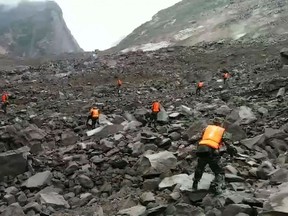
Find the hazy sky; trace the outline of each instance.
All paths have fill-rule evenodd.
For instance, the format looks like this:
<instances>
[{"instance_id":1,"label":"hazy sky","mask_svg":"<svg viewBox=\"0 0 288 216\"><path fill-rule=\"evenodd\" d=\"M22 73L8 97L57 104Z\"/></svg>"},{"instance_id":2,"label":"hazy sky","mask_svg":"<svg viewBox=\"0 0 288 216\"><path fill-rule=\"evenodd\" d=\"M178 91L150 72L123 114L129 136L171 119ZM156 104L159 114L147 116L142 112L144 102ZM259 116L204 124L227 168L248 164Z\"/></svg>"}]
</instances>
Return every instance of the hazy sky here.
<instances>
[{"instance_id":1,"label":"hazy sky","mask_svg":"<svg viewBox=\"0 0 288 216\"><path fill-rule=\"evenodd\" d=\"M154 14L155 14L160 10L169 7L181 0L55 0L61 7L63 11L65 20L73 35L83 49L87 51L97 49L106 49L112 46L121 39L133 31L137 27L143 23L150 20ZM0 3L14 3L20 0L0 0Z\"/></svg>"}]
</instances>

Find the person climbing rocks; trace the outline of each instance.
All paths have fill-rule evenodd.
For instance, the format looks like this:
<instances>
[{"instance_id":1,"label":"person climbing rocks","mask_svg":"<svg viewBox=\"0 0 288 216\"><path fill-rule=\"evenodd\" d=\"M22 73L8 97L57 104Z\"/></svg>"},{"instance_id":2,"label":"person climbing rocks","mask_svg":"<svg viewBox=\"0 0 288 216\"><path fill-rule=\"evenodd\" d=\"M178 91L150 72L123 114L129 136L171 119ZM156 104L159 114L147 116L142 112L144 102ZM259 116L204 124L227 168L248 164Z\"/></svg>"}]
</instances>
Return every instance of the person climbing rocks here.
<instances>
[{"instance_id":1,"label":"person climbing rocks","mask_svg":"<svg viewBox=\"0 0 288 216\"><path fill-rule=\"evenodd\" d=\"M151 111L150 123L154 125L154 127L156 126L158 113L161 111L160 106L161 108L160 102L156 100L154 100L152 104Z\"/></svg>"},{"instance_id":2,"label":"person climbing rocks","mask_svg":"<svg viewBox=\"0 0 288 216\"><path fill-rule=\"evenodd\" d=\"M122 84L123 84L121 79L118 78L117 80L117 84L118 94L119 96L121 94L121 90Z\"/></svg>"},{"instance_id":3,"label":"person climbing rocks","mask_svg":"<svg viewBox=\"0 0 288 216\"><path fill-rule=\"evenodd\" d=\"M231 150L234 147L230 147L229 140L229 134L225 130L222 125L222 120L216 117L213 121L213 125L209 125L203 130L202 137L198 145L196 154L198 158L198 163L195 172L194 179L192 187L193 189L197 190L198 184L201 179L203 174L205 170L207 163L215 175L215 178L211 185L211 188L215 194L220 194L222 190L224 183L224 170L220 162L221 157L220 154L220 147L224 144L226 144L227 152L229 151L229 155L236 154L234 149L232 154Z\"/></svg>"},{"instance_id":4,"label":"person climbing rocks","mask_svg":"<svg viewBox=\"0 0 288 216\"><path fill-rule=\"evenodd\" d=\"M230 76L230 73L229 75L228 71L225 71L223 74L223 82L225 85L227 80Z\"/></svg>"},{"instance_id":5,"label":"person climbing rocks","mask_svg":"<svg viewBox=\"0 0 288 216\"><path fill-rule=\"evenodd\" d=\"M4 92L2 95L1 99L2 105L1 103L1 108L6 115L7 112L7 106L9 105L9 101L8 100L9 96L7 92Z\"/></svg>"},{"instance_id":6,"label":"person climbing rocks","mask_svg":"<svg viewBox=\"0 0 288 216\"><path fill-rule=\"evenodd\" d=\"M202 81L201 81L197 83L196 95L198 95L199 97L200 93L200 92L203 86L204 86L204 82Z\"/></svg>"},{"instance_id":7,"label":"person climbing rocks","mask_svg":"<svg viewBox=\"0 0 288 216\"><path fill-rule=\"evenodd\" d=\"M98 108L94 105L90 110L90 113L87 119L86 124L87 126L90 119L92 122L91 126L93 130L94 129L96 128L96 124L100 125L99 124L99 118L100 112Z\"/></svg>"}]
</instances>

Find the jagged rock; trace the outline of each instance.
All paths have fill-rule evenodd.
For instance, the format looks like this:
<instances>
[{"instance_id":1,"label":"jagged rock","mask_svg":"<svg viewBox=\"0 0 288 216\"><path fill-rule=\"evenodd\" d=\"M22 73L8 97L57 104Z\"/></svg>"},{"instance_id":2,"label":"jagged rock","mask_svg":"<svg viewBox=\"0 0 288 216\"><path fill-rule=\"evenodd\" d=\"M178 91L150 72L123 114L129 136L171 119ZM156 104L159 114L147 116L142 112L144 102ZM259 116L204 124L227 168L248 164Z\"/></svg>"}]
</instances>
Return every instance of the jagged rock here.
<instances>
[{"instance_id":1,"label":"jagged rock","mask_svg":"<svg viewBox=\"0 0 288 216\"><path fill-rule=\"evenodd\" d=\"M142 127L142 123L137 121L130 121L132 122L127 122L129 123L124 124L124 126L123 130L126 131L136 131L138 130L141 125Z\"/></svg>"},{"instance_id":2,"label":"jagged rock","mask_svg":"<svg viewBox=\"0 0 288 216\"><path fill-rule=\"evenodd\" d=\"M280 88L276 96L278 98L282 98L285 94L285 87L281 87L283 88Z\"/></svg>"},{"instance_id":3,"label":"jagged rock","mask_svg":"<svg viewBox=\"0 0 288 216\"><path fill-rule=\"evenodd\" d=\"M70 208L69 204L68 203L63 197L64 196L58 195L60 194L53 192L49 192L51 193L40 193L39 196L39 201L40 201L42 205L50 206L56 209L66 208Z\"/></svg>"},{"instance_id":4,"label":"jagged rock","mask_svg":"<svg viewBox=\"0 0 288 216\"><path fill-rule=\"evenodd\" d=\"M65 173L68 175L72 174L77 170L79 169L79 165L75 162L69 162L69 164L67 168L65 169Z\"/></svg>"},{"instance_id":5,"label":"jagged rock","mask_svg":"<svg viewBox=\"0 0 288 216\"><path fill-rule=\"evenodd\" d=\"M111 163L110 163L113 168L115 168L124 169L129 163L127 160L123 159L118 159L111 161Z\"/></svg>"},{"instance_id":6,"label":"jagged rock","mask_svg":"<svg viewBox=\"0 0 288 216\"><path fill-rule=\"evenodd\" d=\"M9 151L2 153L0 153L0 179L1 179L5 176L15 176L19 174L21 174L27 171L28 169L28 167L27 156L30 149L27 147L22 147L22 148L15 150Z\"/></svg>"},{"instance_id":7,"label":"jagged rock","mask_svg":"<svg viewBox=\"0 0 288 216\"><path fill-rule=\"evenodd\" d=\"M148 179L143 182L143 190L148 191L153 191L157 189L160 182L161 182L160 178L156 178L152 179Z\"/></svg>"},{"instance_id":8,"label":"jagged rock","mask_svg":"<svg viewBox=\"0 0 288 216\"><path fill-rule=\"evenodd\" d=\"M246 133L242 128L242 127L236 124L227 124L226 122L225 127L228 133L230 133L232 135L231 140L234 141L239 141L245 139L247 137Z\"/></svg>"},{"instance_id":9,"label":"jagged rock","mask_svg":"<svg viewBox=\"0 0 288 216\"><path fill-rule=\"evenodd\" d=\"M231 174L225 174L225 180L228 182L244 182L245 180L245 179L239 176Z\"/></svg>"},{"instance_id":10,"label":"jagged rock","mask_svg":"<svg viewBox=\"0 0 288 216\"><path fill-rule=\"evenodd\" d=\"M120 210L117 214L117 216L122 216L120 215L127 216L143 216L146 210L146 207L139 205L138 206L130 207L132 208Z\"/></svg>"},{"instance_id":11,"label":"jagged rock","mask_svg":"<svg viewBox=\"0 0 288 216\"><path fill-rule=\"evenodd\" d=\"M90 159L94 164L99 164L105 161L105 158L101 155L98 156L98 155L95 156Z\"/></svg>"},{"instance_id":12,"label":"jagged rock","mask_svg":"<svg viewBox=\"0 0 288 216\"><path fill-rule=\"evenodd\" d=\"M5 189L5 193L8 194L16 195L19 191L15 186L10 186L12 187L9 187Z\"/></svg>"},{"instance_id":13,"label":"jagged rock","mask_svg":"<svg viewBox=\"0 0 288 216\"><path fill-rule=\"evenodd\" d=\"M140 123L145 123L147 119L147 116L149 116L149 111L147 109L141 108L142 109L138 109L134 111L134 115L137 121L142 122Z\"/></svg>"},{"instance_id":14,"label":"jagged rock","mask_svg":"<svg viewBox=\"0 0 288 216\"><path fill-rule=\"evenodd\" d=\"M107 152L113 148L114 146L113 142L111 142L106 139L101 139L100 141L101 149L105 152Z\"/></svg>"},{"instance_id":15,"label":"jagged rock","mask_svg":"<svg viewBox=\"0 0 288 216\"><path fill-rule=\"evenodd\" d=\"M181 136L182 135L176 132L171 132L173 133L169 134L169 138L173 141L177 141L180 140Z\"/></svg>"},{"instance_id":16,"label":"jagged rock","mask_svg":"<svg viewBox=\"0 0 288 216\"><path fill-rule=\"evenodd\" d=\"M11 204L16 202L15 196L10 194L6 194L4 197L4 201L9 205L11 205Z\"/></svg>"},{"instance_id":17,"label":"jagged rock","mask_svg":"<svg viewBox=\"0 0 288 216\"><path fill-rule=\"evenodd\" d=\"M187 216L205 216L205 215L202 209L198 207L193 206L188 204L182 203L180 203L175 206L176 208L175 215L184 216L184 215Z\"/></svg>"},{"instance_id":18,"label":"jagged rock","mask_svg":"<svg viewBox=\"0 0 288 216\"><path fill-rule=\"evenodd\" d=\"M268 200L268 201L265 202L263 208L264 212L268 212L273 211L280 213L284 213L288 214L288 199L287 201L288 191L286 190L285 190L272 194L271 195Z\"/></svg>"},{"instance_id":19,"label":"jagged rock","mask_svg":"<svg viewBox=\"0 0 288 216\"><path fill-rule=\"evenodd\" d=\"M170 147L172 143L171 139L170 138L166 138L162 140L158 145L158 147L165 148L165 149Z\"/></svg>"},{"instance_id":20,"label":"jagged rock","mask_svg":"<svg viewBox=\"0 0 288 216\"><path fill-rule=\"evenodd\" d=\"M28 199L27 198L26 194L22 191L18 194L17 200L20 205L23 206L26 204Z\"/></svg>"},{"instance_id":21,"label":"jagged rock","mask_svg":"<svg viewBox=\"0 0 288 216\"><path fill-rule=\"evenodd\" d=\"M157 120L158 122L167 123L169 121L169 117L166 111L162 109L161 110L157 115Z\"/></svg>"},{"instance_id":22,"label":"jagged rock","mask_svg":"<svg viewBox=\"0 0 288 216\"><path fill-rule=\"evenodd\" d=\"M169 177L164 178L159 185L159 187L160 189L169 188L174 186L178 184L179 185L181 190L191 190L192 188L193 181L192 177L187 175L188 174L178 174L180 175L176 175Z\"/></svg>"},{"instance_id":23,"label":"jagged rock","mask_svg":"<svg viewBox=\"0 0 288 216\"><path fill-rule=\"evenodd\" d=\"M105 138L109 136L110 135L115 134L122 130L124 128L123 125L118 125L114 124L116 125L108 125L99 127L93 130L86 132L87 136L92 136L93 134L93 137L97 137L99 139Z\"/></svg>"},{"instance_id":24,"label":"jagged rock","mask_svg":"<svg viewBox=\"0 0 288 216\"><path fill-rule=\"evenodd\" d=\"M81 194L80 197L80 206L83 206L87 204L92 198L93 197L91 193L83 193L85 194Z\"/></svg>"},{"instance_id":25,"label":"jagged rock","mask_svg":"<svg viewBox=\"0 0 288 216\"><path fill-rule=\"evenodd\" d=\"M1 215L2 216L25 216L25 213L24 213L22 208L21 207L18 203L14 203L9 206L7 208Z\"/></svg>"},{"instance_id":26,"label":"jagged rock","mask_svg":"<svg viewBox=\"0 0 288 216\"><path fill-rule=\"evenodd\" d=\"M280 168L275 170L270 173L269 172L270 182L276 184L283 183L288 181L288 170L285 168Z\"/></svg>"},{"instance_id":27,"label":"jagged rock","mask_svg":"<svg viewBox=\"0 0 288 216\"><path fill-rule=\"evenodd\" d=\"M253 112L251 108L245 106L241 106L239 109L233 110L231 114L227 117L227 120L231 122L236 123L241 125L242 124L246 125L251 123L257 120L257 119Z\"/></svg>"},{"instance_id":28,"label":"jagged rock","mask_svg":"<svg viewBox=\"0 0 288 216\"><path fill-rule=\"evenodd\" d=\"M246 139L240 141L240 143L244 145L249 149L253 149L254 145L260 145L264 143L265 139L265 135L263 134L261 135L259 135L255 137Z\"/></svg>"},{"instance_id":29,"label":"jagged rock","mask_svg":"<svg viewBox=\"0 0 288 216\"><path fill-rule=\"evenodd\" d=\"M231 165L227 165L225 168L225 169L228 173L229 174L237 175L238 173L237 169Z\"/></svg>"},{"instance_id":30,"label":"jagged rock","mask_svg":"<svg viewBox=\"0 0 288 216\"><path fill-rule=\"evenodd\" d=\"M179 110L182 114L191 115L193 114L193 110L189 107L182 105L179 107Z\"/></svg>"},{"instance_id":31,"label":"jagged rock","mask_svg":"<svg viewBox=\"0 0 288 216\"><path fill-rule=\"evenodd\" d=\"M79 181L82 187L86 188L90 188L90 189L94 187L94 184L92 180L88 177L84 175L80 175L78 178Z\"/></svg>"},{"instance_id":32,"label":"jagged rock","mask_svg":"<svg viewBox=\"0 0 288 216\"><path fill-rule=\"evenodd\" d=\"M171 152L167 151L163 151L155 154L148 154L144 155L142 159L140 159L139 164L139 168L140 172L144 175L149 173L160 174L176 167L177 159Z\"/></svg>"},{"instance_id":33,"label":"jagged rock","mask_svg":"<svg viewBox=\"0 0 288 216\"><path fill-rule=\"evenodd\" d=\"M231 109L226 105L223 105L221 106L215 110L215 113L220 116L226 116L233 110Z\"/></svg>"},{"instance_id":34,"label":"jagged rock","mask_svg":"<svg viewBox=\"0 0 288 216\"><path fill-rule=\"evenodd\" d=\"M38 173L31 177L25 182L21 185L27 188L40 188L50 183L50 182L52 178L52 173L49 171L43 171L45 172Z\"/></svg>"},{"instance_id":35,"label":"jagged rock","mask_svg":"<svg viewBox=\"0 0 288 216\"><path fill-rule=\"evenodd\" d=\"M35 202L30 202L32 203L29 203L23 207L24 212L26 213L31 210L32 210L37 213L40 213L42 209L41 205Z\"/></svg>"},{"instance_id":36,"label":"jagged rock","mask_svg":"<svg viewBox=\"0 0 288 216\"><path fill-rule=\"evenodd\" d=\"M176 112L169 114L169 118L175 119L179 117L180 115L180 113Z\"/></svg>"},{"instance_id":37,"label":"jagged rock","mask_svg":"<svg viewBox=\"0 0 288 216\"><path fill-rule=\"evenodd\" d=\"M72 145L76 144L79 138L78 138L77 134L76 134L72 131L66 131L62 133L61 136L61 141L62 145L66 146L71 145Z\"/></svg>"},{"instance_id":38,"label":"jagged rock","mask_svg":"<svg viewBox=\"0 0 288 216\"><path fill-rule=\"evenodd\" d=\"M144 213L148 215L147 216L159 215L163 213L165 213L165 211L167 207L167 205L162 205L152 208L149 209Z\"/></svg>"},{"instance_id":39,"label":"jagged rock","mask_svg":"<svg viewBox=\"0 0 288 216\"><path fill-rule=\"evenodd\" d=\"M144 205L146 205L150 202L154 202L155 200L154 194L151 192L147 192L143 193L140 197L140 202Z\"/></svg>"},{"instance_id":40,"label":"jagged rock","mask_svg":"<svg viewBox=\"0 0 288 216\"><path fill-rule=\"evenodd\" d=\"M272 164L272 163L268 161L264 161L257 169L257 172L256 173L258 178L266 180L269 178L269 174L274 170L275 170L275 169Z\"/></svg>"},{"instance_id":41,"label":"jagged rock","mask_svg":"<svg viewBox=\"0 0 288 216\"><path fill-rule=\"evenodd\" d=\"M241 204L231 204L227 206L223 212L223 215L228 215L235 216L240 213L245 213L249 215L251 215L253 210L252 209L249 205Z\"/></svg>"},{"instance_id":42,"label":"jagged rock","mask_svg":"<svg viewBox=\"0 0 288 216\"><path fill-rule=\"evenodd\" d=\"M233 204L237 204L242 203L245 197L238 194L232 194L230 195L229 193L229 197L228 195L225 201L225 205Z\"/></svg>"},{"instance_id":43,"label":"jagged rock","mask_svg":"<svg viewBox=\"0 0 288 216\"><path fill-rule=\"evenodd\" d=\"M257 111L264 116L267 116L269 112L268 109L264 108L265 107L260 107L260 109L259 107Z\"/></svg>"},{"instance_id":44,"label":"jagged rock","mask_svg":"<svg viewBox=\"0 0 288 216\"><path fill-rule=\"evenodd\" d=\"M201 133L206 126L207 126L207 122L203 120L201 121L202 120L193 122L193 124L188 128L186 132L185 132L183 137L187 139L188 140L192 140L195 135L200 134L201 136Z\"/></svg>"}]
</instances>

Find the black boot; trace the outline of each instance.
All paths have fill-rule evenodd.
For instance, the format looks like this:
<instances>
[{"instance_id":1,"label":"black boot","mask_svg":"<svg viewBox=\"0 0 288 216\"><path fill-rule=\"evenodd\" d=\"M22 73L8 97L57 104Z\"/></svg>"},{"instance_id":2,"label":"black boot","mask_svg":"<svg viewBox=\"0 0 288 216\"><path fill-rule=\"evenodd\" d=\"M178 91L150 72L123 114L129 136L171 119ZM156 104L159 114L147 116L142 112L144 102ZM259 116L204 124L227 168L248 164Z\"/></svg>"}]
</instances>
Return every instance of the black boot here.
<instances>
[{"instance_id":1,"label":"black boot","mask_svg":"<svg viewBox=\"0 0 288 216\"><path fill-rule=\"evenodd\" d=\"M197 190L198 186L198 181L196 181L194 180L192 187L192 189Z\"/></svg>"}]
</instances>

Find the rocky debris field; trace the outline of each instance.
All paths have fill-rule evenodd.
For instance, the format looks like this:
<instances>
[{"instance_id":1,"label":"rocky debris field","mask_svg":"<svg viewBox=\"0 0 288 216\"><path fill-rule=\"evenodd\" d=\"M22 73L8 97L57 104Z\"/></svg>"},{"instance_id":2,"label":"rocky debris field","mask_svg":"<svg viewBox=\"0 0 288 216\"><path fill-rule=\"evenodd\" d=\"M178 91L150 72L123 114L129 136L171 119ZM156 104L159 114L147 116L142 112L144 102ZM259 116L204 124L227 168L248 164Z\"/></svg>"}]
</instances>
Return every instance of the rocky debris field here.
<instances>
[{"instance_id":1,"label":"rocky debris field","mask_svg":"<svg viewBox=\"0 0 288 216\"><path fill-rule=\"evenodd\" d=\"M10 70L2 69L0 83L12 96L7 116L1 113L0 142L0 216L45 215L64 216L101 216L105 215L140 216L164 215L175 216L219 216L224 215L231 216L262 215L269 216L288 215L288 153L288 96L285 91L288 87L287 50L283 49L288 43L283 41L276 44L225 44L217 43L203 44L197 47L179 47L163 49L153 52L138 52L106 56L102 56L97 59L80 57L49 62L36 66L27 66ZM237 155L230 157L223 148L223 166L225 166L225 189L221 195L215 196L209 192L209 186L214 177L208 167L199 185L199 190L192 191L193 176L196 164L195 151L198 137L202 130L215 117L225 118L225 125L237 150ZM93 130L87 130L85 123L89 109L93 103L97 103L102 112L99 127ZM159 99L164 109L158 114L158 125L155 129L147 125L147 119L152 99ZM232 76L224 87L219 70L226 67ZM205 81L201 97L195 97L195 82L201 79ZM116 75L124 81L121 97L117 96Z\"/></svg>"}]
</instances>

